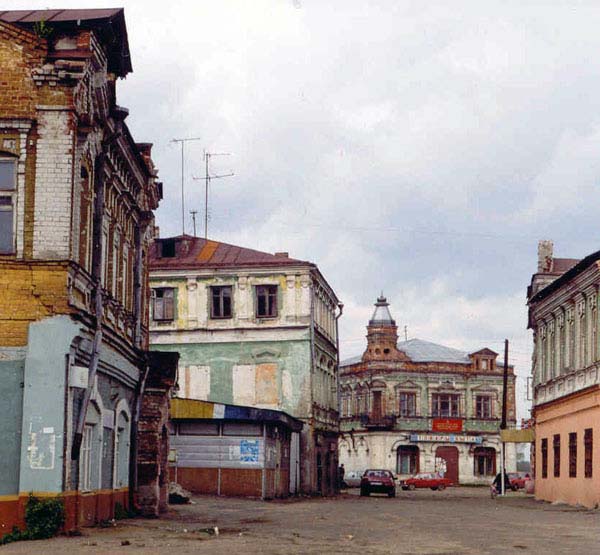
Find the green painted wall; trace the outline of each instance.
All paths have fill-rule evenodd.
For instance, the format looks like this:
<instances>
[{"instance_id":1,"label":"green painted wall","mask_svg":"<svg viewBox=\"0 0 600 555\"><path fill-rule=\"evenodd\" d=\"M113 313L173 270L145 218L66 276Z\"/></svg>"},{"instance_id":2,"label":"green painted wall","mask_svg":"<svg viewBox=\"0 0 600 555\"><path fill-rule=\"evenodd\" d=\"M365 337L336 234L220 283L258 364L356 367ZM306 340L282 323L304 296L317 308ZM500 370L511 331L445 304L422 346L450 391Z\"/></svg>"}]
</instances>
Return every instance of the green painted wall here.
<instances>
[{"instance_id":1,"label":"green painted wall","mask_svg":"<svg viewBox=\"0 0 600 555\"><path fill-rule=\"evenodd\" d=\"M22 386L25 362L25 350L5 349L0 349L0 356L5 360L0 360L0 442L2 446L0 460L0 495L18 494L19 489L19 465L21 446L22 408L23 390Z\"/></svg>"},{"instance_id":2,"label":"green painted wall","mask_svg":"<svg viewBox=\"0 0 600 555\"><path fill-rule=\"evenodd\" d=\"M310 388L310 362L311 358L310 340L270 341L256 341L225 343L152 345L153 350L180 352L179 371L180 396L184 395L183 373L186 366L210 366L210 392L207 400L217 402L235 404L233 381L233 367L237 365L255 365L273 363L277 364L277 385L280 402L278 408L296 417L308 417L311 409Z\"/></svg>"},{"instance_id":3,"label":"green painted wall","mask_svg":"<svg viewBox=\"0 0 600 555\"><path fill-rule=\"evenodd\" d=\"M19 488L21 492L33 491L58 492L62 491L66 371L67 358L73 339L81 329L67 316L58 316L30 324L29 330L27 355L25 361L23 399L23 420Z\"/></svg>"}]
</instances>

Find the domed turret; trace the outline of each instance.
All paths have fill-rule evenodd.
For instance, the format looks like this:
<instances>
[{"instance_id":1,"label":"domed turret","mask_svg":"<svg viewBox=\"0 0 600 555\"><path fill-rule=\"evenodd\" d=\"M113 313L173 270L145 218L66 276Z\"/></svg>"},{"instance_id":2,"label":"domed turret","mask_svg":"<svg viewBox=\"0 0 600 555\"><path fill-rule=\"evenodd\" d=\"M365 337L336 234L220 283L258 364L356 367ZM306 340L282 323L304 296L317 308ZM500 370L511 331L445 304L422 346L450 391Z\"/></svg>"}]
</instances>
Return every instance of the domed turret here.
<instances>
[{"instance_id":1,"label":"domed turret","mask_svg":"<svg viewBox=\"0 0 600 555\"><path fill-rule=\"evenodd\" d=\"M410 360L405 354L397 349L397 343L398 339L397 330L397 325L390 312L387 300L383 294L377 298L375 305L375 309L367 327L367 348L362 357L363 361L395 361Z\"/></svg>"}]
</instances>

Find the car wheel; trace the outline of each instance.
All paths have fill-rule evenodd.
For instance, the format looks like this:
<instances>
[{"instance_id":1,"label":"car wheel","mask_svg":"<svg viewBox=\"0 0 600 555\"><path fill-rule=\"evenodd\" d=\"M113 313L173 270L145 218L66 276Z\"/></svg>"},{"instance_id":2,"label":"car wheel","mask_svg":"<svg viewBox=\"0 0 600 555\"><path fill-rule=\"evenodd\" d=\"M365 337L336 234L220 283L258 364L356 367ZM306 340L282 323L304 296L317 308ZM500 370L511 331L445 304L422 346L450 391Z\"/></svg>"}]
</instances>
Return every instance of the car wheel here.
<instances>
[{"instance_id":1,"label":"car wheel","mask_svg":"<svg viewBox=\"0 0 600 555\"><path fill-rule=\"evenodd\" d=\"M409 486L402 486L402 490L406 491L410 489Z\"/></svg>"},{"instance_id":2,"label":"car wheel","mask_svg":"<svg viewBox=\"0 0 600 555\"><path fill-rule=\"evenodd\" d=\"M388 492L388 497L393 498L397 495L396 494L395 490L391 490L393 491Z\"/></svg>"},{"instance_id":3,"label":"car wheel","mask_svg":"<svg viewBox=\"0 0 600 555\"><path fill-rule=\"evenodd\" d=\"M444 490L446 486L445 485L441 485L436 488L440 491L443 491Z\"/></svg>"},{"instance_id":4,"label":"car wheel","mask_svg":"<svg viewBox=\"0 0 600 555\"><path fill-rule=\"evenodd\" d=\"M361 488L360 492L360 496L369 496L369 491L365 489Z\"/></svg>"},{"instance_id":5,"label":"car wheel","mask_svg":"<svg viewBox=\"0 0 600 555\"><path fill-rule=\"evenodd\" d=\"M438 490L438 487L436 486L429 488L434 491Z\"/></svg>"},{"instance_id":6,"label":"car wheel","mask_svg":"<svg viewBox=\"0 0 600 555\"><path fill-rule=\"evenodd\" d=\"M415 489L415 485L414 484L410 484L408 487L409 490L413 491Z\"/></svg>"}]
</instances>

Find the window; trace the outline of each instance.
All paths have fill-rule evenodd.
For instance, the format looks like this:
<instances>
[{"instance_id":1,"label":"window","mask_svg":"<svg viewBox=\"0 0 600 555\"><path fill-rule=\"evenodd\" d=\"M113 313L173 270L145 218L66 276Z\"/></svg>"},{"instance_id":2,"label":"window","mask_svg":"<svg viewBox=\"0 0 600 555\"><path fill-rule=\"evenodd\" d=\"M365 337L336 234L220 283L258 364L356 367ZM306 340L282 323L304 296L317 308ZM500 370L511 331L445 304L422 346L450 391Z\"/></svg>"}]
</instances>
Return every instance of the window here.
<instances>
[{"instance_id":1,"label":"window","mask_svg":"<svg viewBox=\"0 0 600 555\"><path fill-rule=\"evenodd\" d=\"M121 287L121 301L124 307L128 308L128 304L129 270L129 246L126 244L123 245L122 257L121 272L122 276Z\"/></svg>"},{"instance_id":2,"label":"window","mask_svg":"<svg viewBox=\"0 0 600 555\"><path fill-rule=\"evenodd\" d=\"M553 459L554 457L553 464L553 473L554 477L560 477L560 434L555 434L553 437Z\"/></svg>"},{"instance_id":3,"label":"window","mask_svg":"<svg viewBox=\"0 0 600 555\"><path fill-rule=\"evenodd\" d=\"M256 286L256 317L261 318L269 318L277 316L277 285L262 285L260 286Z\"/></svg>"},{"instance_id":4,"label":"window","mask_svg":"<svg viewBox=\"0 0 600 555\"><path fill-rule=\"evenodd\" d=\"M153 320L158 321L170 321L174 320L174 288L158 288L153 290Z\"/></svg>"},{"instance_id":5,"label":"window","mask_svg":"<svg viewBox=\"0 0 600 555\"><path fill-rule=\"evenodd\" d=\"M94 429L94 426L85 424L84 429L81 446L80 459L80 489L83 491L90 491L92 488L92 445Z\"/></svg>"},{"instance_id":6,"label":"window","mask_svg":"<svg viewBox=\"0 0 600 555\"><path fill-rule=\"evenodd\" d=\"M585 429L584 436L584 461L585 465L584 476L587 478L591 478L593 474L593 429Z\"/></svg>"},{"instance_id":7,"label":"window","mask_svg":"<svg viewBox=\"0 0 600 555\"><path fill-rule=\"evenodd\" d=\"M412 417L416 416L416 393L410 392L400 392L399 397L399 417Z\"/></svg>"},{"instance_id":8,"label":"window","mask_svg":"<svg viewBox=\"0 0 600 555\"><path fill-rule=\"evenodd\" d=\"M407 446L400 446L397 450L397 468L396 470L398 474L408 474L412 475L419 472L419 448L416 446L409 445Z\"/></svg>"},{"instance_id":9,"label":"window","mask_svg":"<svg viewBox=\"0 0 600 555\"><path fill-rule=\"evenodd\" d=\"M160 242L161 253L161 257L176 257L176 244L175 240L164 240Z\"/></svg>"},{"instance_id":10,"label":"window","mask_svg":"<svg viewBox=\"0 0 600 555\"><path fill-rule=\"evenodd\" d=\"M0 254L6 254L13 253L15 249L14 224L14 211L16 196L16 159L10 158L0 158Z\"/></svg>"},{"instance_id":11,"label":"window","mask_svg":"<svg viewBox=\"0 0 600 555\"><path fill-rule=\"evenodd\" d=\"M459 407L460 395L454 394L432 394L432 415L435 417L459 417Z\"/></svg>"},{"instance_id":12,"label":"window","mask_svg":"<svg viewBox=\"0 0 600 555\"><path fill-rule=\"evenodd\" d=\"M577 433L573 432L569 434L569 477L577 477Z\"/></svg>"},{"instance_id":13,"label":"window","mask_svg":"<svg viewBox=\"0 0 600 555\"><path fill-rule=\"evenodd\" d=\"M119 277L119 249L121 241L120 240L120 235L118 230L115 230L112 241L112 276L111 291L112 295L116 298L118 293L118 289L117 289Z\"/></svg>"},{"instance_id":14,"label":"window","mask_svg":"<svg viewBox=\"0 0 600 555\"><path fill-rule=\"evenodd\" d=\"M474 453L474 476L494 476L496 473L496 452L494 448L482 447L476 447Z\"/></svg>"},{"instance_id":15,"label":"window","mask_svg":"<svg viewBox=\"0 0 600 555\"><path fill-rule=\"evenodd\" d=\"M215 319L224 318L232 318L232 286L219 286L217 287L211 287L211 318Z\"/></svg>"},{"instance_id":16,"label":"window","mask_svg":"<svg viewBox=\"0 0 600 555\"><path fill-rule=\"evenodd\" d=\"M480 362L482 371L483 370L488 370L488 360L486 359L482 359Z\"/></svg>"},{"instance_id":17,"label":"window","mask_svg":"<svg viewBox=\"0 0 600 555\"><path fill-rule=\"evenodd\" d=\"M546 437L541 440L541 464L542 468L541 470L542 474L542 478L548 478L548 441Z\"/></svg>"},{"instance_id":18,"label":"window","mask_svg":"<svg viewBox=\"0 0 600 555\"><path fill-rule=\"evenodd\" d=\"M492 418L492 408L491 397L487 395L483 396L483 395L479 396L479 394L476 398L476 418L483 419L487 419Z\"/></svg>"}]
</instances>

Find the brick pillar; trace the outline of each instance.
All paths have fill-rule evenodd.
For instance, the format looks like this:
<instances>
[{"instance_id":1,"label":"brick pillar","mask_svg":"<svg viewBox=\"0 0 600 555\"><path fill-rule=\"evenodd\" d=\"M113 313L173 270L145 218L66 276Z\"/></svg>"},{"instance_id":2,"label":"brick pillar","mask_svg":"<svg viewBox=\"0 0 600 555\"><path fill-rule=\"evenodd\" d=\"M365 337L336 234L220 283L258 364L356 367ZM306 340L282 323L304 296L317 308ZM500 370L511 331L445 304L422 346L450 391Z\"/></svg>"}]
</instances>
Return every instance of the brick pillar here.
<instances>
[{"instance_id":1,"label":"brick pillar","mask_svg":"<svg viewBox=\"0 0 600 555\"><path fill-rule=\"evenodd\" d=\"M167 508L169 435L168 428L170 393L175 381L179 353L149 352L150 367L142 399L137 432L137 507L143 516L156 517Z\"/></svg>"}]
</instances>

